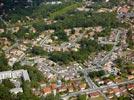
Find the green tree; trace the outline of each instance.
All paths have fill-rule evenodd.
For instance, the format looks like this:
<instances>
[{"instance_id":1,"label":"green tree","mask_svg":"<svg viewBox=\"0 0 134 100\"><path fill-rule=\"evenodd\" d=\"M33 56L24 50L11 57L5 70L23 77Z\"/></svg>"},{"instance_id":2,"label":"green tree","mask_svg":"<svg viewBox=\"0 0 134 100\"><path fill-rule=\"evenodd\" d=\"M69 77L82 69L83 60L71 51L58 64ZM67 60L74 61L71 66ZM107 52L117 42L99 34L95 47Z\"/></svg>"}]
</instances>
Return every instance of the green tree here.
<instances>
[{"instance_id":1,"label":"green tree","mask_svg":"<svg viewBox=\"0 0 134 100\"><path fill-rule=\"evenodd\" d=\"M5 53L0 53L0 71L4 71L12 69L11 68L8 64L8 62L4 54Z\"/></svg>"},{"instance_id":2,"label":"green tree","mask_svg":"<svg viewBox=\"0 0 134 100\"><path fill-rule=\"evenodd\" d=\"M41 99L44 100L60 100L61 99L59 94L56 94L54 97L54 94L50 94L45 97Z\"/></svg>"},{"instance_id":3,"label":"green tree","mask_svg":"<svg viewBox=\"0 0 134 100\"><path fill-rule=\"evenodd\" d=\"M131 98L127 96L121 96L117 99L120 100L131 100Z\"/></svg>"},{"instance_id":4,"label":"green tree","mask_svg":"<svg viewBox=\"0 0 134 100\"><path fill-rule=\"evenodd\" d=\"M13 83L8 79L4 79L3 81L2 79L2 84L9 89L11 89L15 87Z\"/></svg>"},{"instance_id":5,"label":"green tree","mask_svg":"<svg viewBox=\"0 0 134 100\"><path fill-rule=\"evenodd\" d=\"M127 34L127 39L128 47L132 49L134 48L134 40L132 38L133 34L131 29L130 29Z\"/></svg>"},{"instance_id":6,"label":"green tree","mask_svg":"<svg viewBox=\"0 0 134 100\"><path fill-rule=\"evenodd\" d=\"M23 89L23 93L18 93L17 95L17 99L15 100L39 100L39 97L36 96L32 94L31 88L31 84L27 81L23 81L22 87Z\"/></svg>"},{"instance_id":7,"label":"green tree","mask_svg":"<svg viewBox=\"0 0 134 100\"><path fill-rule=\"evenodd\" d=\"M80 95L78 96L78 100L88 100L86 98L86 94L82 95Z\"/></svg>"},{"instance_id":8,"label":"green tree","mask_svg":"<svg viewBox=\"0 0 134 100\"><path fill-rule=\"evenodd\" d=\"M14 99L12 95L9 91L9 88L4 86L3 84L0 84L0 100L14 100Z\"/></svg>"},{"instance_id":9,"label":"green tree","mask_svg":"<svg viewBox=\"0 0 134 100\"><path fill-rule=\"evenodd\" d=\"M44 51L41 47L35 46L35 48L34 46L30 52L31 53L34 55L43 55L41 56L45 55L48 55L48 52Z\"/></svg>"},{"instance_id":10,"label":"green tree","mask_svg":"<svg viewBox=\"0 0 134 100\"><path fill-rule=\"evenodd\" d=\"M57 36L59 40L64 42L67 41L68 41L68 37L64 31L65 30L58 30L60 31L56 31L54 34L54 36Z\"/></svg>"}]
</instances>

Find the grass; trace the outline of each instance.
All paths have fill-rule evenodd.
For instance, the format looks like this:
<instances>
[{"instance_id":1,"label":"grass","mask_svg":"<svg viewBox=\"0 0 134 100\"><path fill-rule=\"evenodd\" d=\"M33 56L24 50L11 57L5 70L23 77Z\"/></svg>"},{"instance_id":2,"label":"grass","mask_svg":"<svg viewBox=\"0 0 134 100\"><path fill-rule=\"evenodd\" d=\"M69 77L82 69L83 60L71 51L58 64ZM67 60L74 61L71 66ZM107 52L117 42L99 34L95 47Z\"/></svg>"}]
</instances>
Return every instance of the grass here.
<instances>
[{"instance_id":1,"label":"grass","mask_svg":"<svg viewBox=\"0 0 134 100\"><path fill-rule=\"evenodd\" d=\"M55 18L62 15L74 10L75 9L81 5L80 3L76 3L72 4L57 11L50 14L50 18L54 19Z\"/></svg>"},{"instance_id":2,"label":"grass","mask_svg":"<svg viewBox=\"0 0 134 100\"><path fill-rule=\"evenodd\" d=\"M88 100L105 100L104 97L100 96L95 98L91 98Z\"/></svg>"}]
</instances>

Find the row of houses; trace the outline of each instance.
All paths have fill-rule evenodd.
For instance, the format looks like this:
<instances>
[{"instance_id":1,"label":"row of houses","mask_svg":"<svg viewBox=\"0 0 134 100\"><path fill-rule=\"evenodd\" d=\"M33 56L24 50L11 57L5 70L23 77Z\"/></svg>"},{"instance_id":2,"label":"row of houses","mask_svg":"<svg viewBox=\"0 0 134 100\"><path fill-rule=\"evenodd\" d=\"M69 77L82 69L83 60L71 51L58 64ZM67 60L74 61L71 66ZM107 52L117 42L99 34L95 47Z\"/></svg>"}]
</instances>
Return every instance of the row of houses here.
<instances>
[{"instance_id":1,"label":"row of houses","mask_svg":"<svg viewBox=\"0 0 134 100\"><path fill-rule=\"evenodd\" d=\"M107 90L106 90L101 91L106 94L107 98L111 99L110 100L114 99L114 97L118 97L117 98L121 96L122 95L128 94L127 93L128 91L133 90L134 90L134 84L129 84L129 86L128 84L126 88L125 86L119 87L110 88ZM87 93L87 98L95 99L96 100L101 97L101 96L100 92L96 91L93 91L95 92Z\"/></svg>"},{"instance_id":2,"label":"row of houses","mask_svg":"<svg viewBox=\"0 0 134 100\"><path fill-rule=\"evenodd\" d=\"M73 82L65 83L61 83L60 85L56 83L51 83L50 85L46 86L42 89L42 93L45 95L47 95L51 93L57 93L55 92L61 93L72 92L80 90L83 90L87 88L87 84L84 82L79 82L81 81L77 82L75 81Z\"/></svg>"}]
</instances>

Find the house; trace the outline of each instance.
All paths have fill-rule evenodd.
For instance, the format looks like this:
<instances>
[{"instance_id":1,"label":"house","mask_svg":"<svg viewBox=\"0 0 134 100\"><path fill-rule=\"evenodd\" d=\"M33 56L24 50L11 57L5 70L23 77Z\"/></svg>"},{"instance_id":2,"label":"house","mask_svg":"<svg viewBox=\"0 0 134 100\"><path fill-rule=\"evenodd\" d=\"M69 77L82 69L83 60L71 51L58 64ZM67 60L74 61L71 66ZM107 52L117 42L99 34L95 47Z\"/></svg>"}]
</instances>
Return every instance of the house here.
<instances>
[{"instance_id":1,"label":"house","mask_svg":"<svg viewBox=\"0 0 134 100\"><path fill-rule=\"evenodd\" d=\"M109 94L106 96L110 99L112 99L114 97L113 94Z\"/></svg>"},{"instance_id":2,"label":"house","mask_svg":"<svg viewBox=\"0 0 134 100\"><path fill-rule=\"evenodd\" d=\"M99 83L97 84L103 85L104 83L104 81L102 80L97 82Z\"/></svg>"},{"instance_id":3,"label":"house","mask_svg":"<svg viewBox=\"0 0 134 100\"><path fill-rule=\"evenodd\" d=\"M83 11L88 12L90 9L84 7L80 7L76 9L79 11Z\"/></svg>"},{"instance_id":4,"label":"house","mask_svg":"<svg viewBox=\"0 0 134 100\"><path fill-rule=\"evenodd\" d=\"M117 87L113 88L112 87L114 94L118 97L120 97L121 93L120 89Z\"/></svg>"},{"instance_id":5,"label":"house","mask_svg":"<svg viewBox=\"0 0 134 100\"><path fill-rule=\"evenodd\" d=\"M130 72L132 74L134 74L134 69L129 70L127 71Z\"/></svg>"},{"instance_id":6,"label":"house","mask_svg":"<svg viewBox=\"0 0 134 100\"><path fill-rule=\"evenodd\" d=\"M63 84L62 86L57 88L58 92L63 92L67 91L67 87Z\"/></svg>"},{"instance_id":7,"label":"house","mask_svg":"<svg viewBox=\"0 0 134 100\"><path fill-rule=\"evenodd\" d=\"M54 1L50 2L46 2L47 5L52 4L50 5L62 4L62 2L60 1Z\"/></svg>"},{"instance_id":8,"label":"house","mask_svg":"<svg viewBox=\"0 0 134 100\"><path fill-rule=\"evenodd\" d=\"M103 93L107 93L109 91L107 89L103 89L102 91Z\"/></svg>"},{"instance_id":9,"label":"house","mask_svg":"<svg viewBox=\"0 0 134 100\"><path fill-rule=\"evenodd\" d=\"M71 85L67 87L68 91L69 92L73 92L74 90L73 91L73 86Z\"/></svg>"},{"instance_id":10,"label":"house","mask_svg":"<svg viewBox=\"0 0 134 100\"><path fill-rule=\"evenodd\" d=\"M118 77L115 77L114 81L115 83L119 83L122 82L122 78L121 80L120 76L116 76Z\"/></svg>"},{"instance_id":11,"label":"house","mask_svg":"<svg viewBox=\"0 0 134 100\"><path fill-rule=\"evenodd\" d=\"M91 98L95 98L100 96L100 93L98 91L96 92L89 93L89 95Z\"/></svg>"},{"instance_id":12,"label":"house","mask_svg":"<svg viewBox=\"0 0 134 100\"><path fill-rule=\"evenodd\" d=\"M53 83L51 85L52 90L56 89L57 88L57 84Z\"/></svg>"},{"instance_id":13,"label":"house","mask_svg":"<svg viewBox=\"0 0 134 100\"><path fill-rule=\"evenodd\" d=\"M23 92L22 88L14 88L9 90L11 91L9 92L16 94L20 92Z\"/></svg>"},{"instance_id":14,"label":"house","mask_svg":"<svg viewBox=\"0 0 134 100\"><path fill-rule=\"evenodd\" d=\"M8 64L11 66L15 65L14 64L18 59L13 57L9 59Z\"/></svg>"},{"instance_id":15,"label":"house","mask_svg":"<svg viewBox=\"0 0 134 100\"><path fill-rule=\"evenodd\" d=\"M127 14L129 9L128 8L126 5L122 7L117 8L119 9L116 11L120 14Z\"/></svg>"},{"instance_id":16,"label":"house","mask_svg":"<svg viewBox=\"0 0 134 100\"><path fill-rule=\"evenodd\" d=\"M123 93L127 92L127 90L125 86L121 86L123 87L120 87L121 92Z\"/></svg>"},{"instance_id":17,"label":"house","mask_svg":"<svg viewBox=\"0 0 134 100\"><path fill-rule=\"evenodd\" d=\"M36 29L32 27L30 28L30 32L35 33L36 33Z\"/></svg>"},{"instance_id":18,"label":"house","mask_svg":"<svg viewBox=\"0 0 134 100\"><path fill-rule=\"evenodd\" d=\"M81 83L79 86L80 90L84 90L86 87L87 86L86 83Z\"/></svg>"},{"instance_id":19,"label":"house","mask_svg":"<svg viewBox=\"0 0 134 100\"><path fill-rule=\"evenodd\" d=\"M134 6L134 1L132 0L128 0L128 4L131 6Z\"/></svg>"},{"instance_id":20,"label":"house","mask_svg":"<svg viewBox=\"0 0 134 100\"><path fill-rule=\"evenodd\" d=\"M101 32L103 30L102 26L97 26L99 27L95 27L95 31L97 32Z\"/></svg>"},{"instance_id":21,"label":"house","mask_svg":"<svg viewBox=\"0 0 134 100\"><path fill-rule=\"evenodd\" d=\"M108 91L109 94L113 94L114 92L112 88L109 88Z\"/></svg>"},{"instance_id":22,"label":"house","mask_svg":"<svg viewBox=\"0 0 134 100\"><path fill-rule=\"evenodd\" d=\"M130 90L134 89L134 84L131 84L127 85L128 90Z\"/></svg>"},{"instance_id":23,"label":"house","mask_svg":"<svg viewBox=\"0 0 134 100\"><path fill-rule=\"evenodd\" d=\"M51 87L46 87L43 89L43 93L46 95L50 94L52 92Z\"/></svg>"},{"instance_id":24,"label":"house","mask_svg":"<svg viewBox=\"0 0 134 100\"><path fill-rule=\"evenodd\" d=\"M61 80L57 80L57 87L61 87L62 85L62 81Z\"/></svg>"},{"instance_id":25,"label":"house","mask_svg":"<svg viewBox=\"0 0 134 100\"><path fill-rule=\"evenodd\" d=\"M73 81L75 82L72 82L73 88L76 90L78 90L79 86L79 83L77 81Z\"/></svg>"},{"instance_id":26,"label":"house","mask_svg":"<svg viewBox=\"0 0 134 100\"><path fill-rule=\"evenodd\" d=\"M0 29L0 33L4 33L4 29Z\"/></svg>"},{"instance_id":27,"label":"house","mask_svg":"<svg viewBox=\"0 0 134 100\"><path fill-rule=\"evenodd\" d=\"M20 27L15 27L11 28L8 28L8 30L13 32L14 33L18 32L20 29Z\"/></svg>"},{"instance_id":28,"label":"house","mask_svg":"<svg viewBox=\"0 0 134 100\"><path fill-rule=\"evenodd\" d=\"M0 45L8 46L12 45L11 44L8 40L7 38L0 38Z\"/></svg>"},{"instance_id":29,"label":"house","mask_svg":"<svg viewBox=\"0 0 134 100\"><path fill-rule=\"evenodd\" d=\"M127 76L128 80L134 79L134 75L129 75Z\"/></svg>"}]
</instances>

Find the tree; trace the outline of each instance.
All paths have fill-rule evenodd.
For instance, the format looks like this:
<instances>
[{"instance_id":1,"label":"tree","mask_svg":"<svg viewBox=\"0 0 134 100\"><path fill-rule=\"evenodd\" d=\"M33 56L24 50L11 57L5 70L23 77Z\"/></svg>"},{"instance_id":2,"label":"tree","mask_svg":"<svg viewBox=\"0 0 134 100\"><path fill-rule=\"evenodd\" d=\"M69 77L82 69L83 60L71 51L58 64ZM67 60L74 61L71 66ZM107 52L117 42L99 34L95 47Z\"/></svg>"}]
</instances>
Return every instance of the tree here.
<instances>
[{"instance_id":1,"label":"tree","mask_svg":"<svg viewBox=\"0 0 134 100\"><path fill-rule=\"evenodd\" d=\"M29 5L30 4L26 1L28 0L22 0L24 1L20 0L17 0L17 3L16 0L5 0L3 1L4 5L4 10L7 12L14 9L20 8L24 8L24 7Z\"/></svg>"},{"instance_id":2,"label":"tree","mask_svg":"<svg viewBox=\"0 0 134 100\"><path fill-rule=\"evenodd\" d=\"M19 31L16 33L14 33L17 38L21 39L25 39L25 38L29 39L33 39L35 37L39 35L35 32L36 33L30 32L30 29L29 28L21 27Z\"/></svg>"},{"instance_id":3,"label":"tree","mask_svg":"<svg viewBox=\"0 0 134 100\"><path fill-rule=\"evenodd\" d=\"M115 60L116 65L120 68L122 68L124 66L124 62L123 59L119 58ZM124 70L124 69L123 68L123 70Z\"/></svg>"},{"instance_id":4,"label":"tree","mask_svg":"<svg viewBox=\"0 0 134 100\"><path fill-rule=\"evenodd\" d=\"M117 99L120 100L131 100L131 98L127 96L121 96Z\"/></svg>"},{"instance_id":5,"label":"tree","mask_svg":"<svg viewBox=\"0 0 134 100\"><path fill-rule=\"evenodd\" d=\"M90 72L89 75L91 78L98 77L100 77L106 74L105 73L102 69L101 71L94 72Z\"/></svg>"},{"instance_id":6,"label":"tree","mask_svg":"<svg viewBox=\"0 0 134 100\"><path fill-rule=\"evenodd\" d=\"M34 23L33 26L38 32L41 32L47 29L47 25L43 22L37 22L39 23Z\"/></svg>"},{"instance_id":7,"label":"tree","mask_svg":"<svg viewBox=\"0 0 134 100\"><path fill-rule=\"evenodd\" d=\"M15 87L13 83L8 79L4 79L3 81L2 79L2 84L9 89L11 89Z\"/></svg>"},{"instance_id":8,"label":"tree","mask_svg":"<svg viewBox=\"0 0 134 100\"><path fill-rule=\"evenodd\" d=\"M5 59L5 54L4 53L0 53L0 71L4 71L12 69L11 68L8 64L8 62L6 58Z\"/></svg>"},{"instance_id":9,"label":"tree","mask_svg":"<svg viewBox=\"0 0 134 100\"><path fill-rule=\"evenodd\" d=\"M72 59L70 53L68 52L54 52L49 54L49 59L53 60L55 62L60 62L66 64L70 63L68 62L74 60Z\"/></svg>"},{"instance_id":10,"label":"tree","mask_svg":"<svg viewBox=\"0 0 134 100\"><path fill-rule=\"evenodd\" d=\"M112 50L113 46L112 44L106 44L102 46L103 50L108 51Z\"/></svg>"},{"instance_id":11,"label":"tree","mask_svg":"<svg viewBox=\"0 0 134 100\"><path fill-rule=\"evenodd\" d=\"M86 94L82 95L80 95L78 96L78 100L88 100L86 98Z\"/></svg>"},{"instance_id":12,"label":"tree","mask_svg":"<svg viewBox=\"0 0 134 100\"><path fill-rule=\"evenodd\" d=\"M23 81L22 85L23 91L23 93L21 93L17 94L17 99L15 100L39 100L39 97L36 96L32 94L31 88L31 84L27 81Z\"/></svg>"},{"instance_id":13,"label":"tree","mask_svg":"<svg viewBox=\"0 0 134 100\"><path fill-rule=\"evenodd\" d=\"M59 40L64 42L67 41L68 41L68 37L66 33L65 34L64 30L58 30L60 31L56 31L54 34L54 36L57 36Z\"/></svg>"},{"instance_id":14,"label":"tree","mask_svg":"<svg viewBox=\"0 0 134 100\"><path fill-rule=\"evenodd\" d=\"M59 94L56 94L54 97L54 94L50 94L45 97L41 99L44 100L60 100L61 99Z\"/></svg>"},{"instance_id":15,"label":"tree","mask_svg":"<svg viewBox=\"0 0 134 100\"><path fill-rule=\"evenodd\" d=\"M132 38L133 35L132 30L129 30L127 33L127 39L128 47L132 49L134 48L134 40Z\"/></svg>"},{"instance_id":16,"label":"tree","mask_svg":"<svg viewBox=\"0 0 134 100\"><path fill-rule=\"evenodd\" d=\"M0 100L14 100L14 99L12 95L9 91L9 88L4 86L3 84L0 84Z\"/></svg>"},{"instance_id":17,"label":"tree","mask_svg":"<svg viewBox=\"0 0 134 100\"><path fill-rule=\"evenodd\" d=\"M34 55L43 55L41 56L45 55L48 55L48 52L44 51L41 47L35 46L35 48L34 46L30 52L31 53Z\"/></svg>"}]
</instances>

